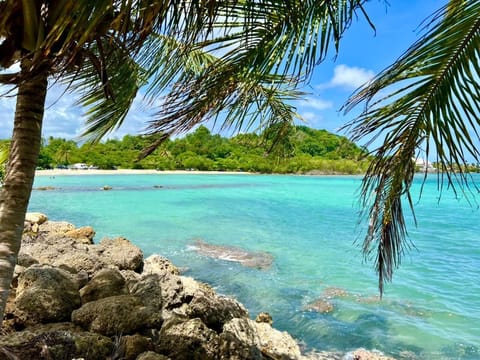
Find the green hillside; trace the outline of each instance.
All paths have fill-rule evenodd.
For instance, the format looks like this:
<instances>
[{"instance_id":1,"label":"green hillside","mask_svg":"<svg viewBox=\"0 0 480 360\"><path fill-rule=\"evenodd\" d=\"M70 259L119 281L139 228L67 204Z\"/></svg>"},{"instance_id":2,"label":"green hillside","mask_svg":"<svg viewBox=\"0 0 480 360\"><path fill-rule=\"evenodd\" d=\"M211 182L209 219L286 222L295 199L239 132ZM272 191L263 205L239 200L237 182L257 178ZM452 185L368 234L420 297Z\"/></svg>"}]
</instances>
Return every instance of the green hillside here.
<instances>
[{"instance_id":1,"label":"green hillside","mask_svg":"<svg viewBox=\"0 0 480 360\"><path fill-rule=\"evenodd\" d=\"M138 159L143 150L153 143L157 138L156 136L137 136L127 135L121 140L110 140L94 145L86 144L79 146L74 141L55 138L45 140L40 154L39 167L46 168L65 166L76 163L85 163L102 169L125 168L171 170L196 170L241 171L269 173L329 173L355 174L364 172L367 162L359 160L363 153L361 149L344 137L333 134L325 130L318 130L304 126L293 126L282 129L268 129L262 134L250 133L242 134L229 138L211 133L205 126L201 126L183 138L165 140L152 154L141 160ZM282 136L278 136L279 130Z\"/></svg>"}]
</instances>

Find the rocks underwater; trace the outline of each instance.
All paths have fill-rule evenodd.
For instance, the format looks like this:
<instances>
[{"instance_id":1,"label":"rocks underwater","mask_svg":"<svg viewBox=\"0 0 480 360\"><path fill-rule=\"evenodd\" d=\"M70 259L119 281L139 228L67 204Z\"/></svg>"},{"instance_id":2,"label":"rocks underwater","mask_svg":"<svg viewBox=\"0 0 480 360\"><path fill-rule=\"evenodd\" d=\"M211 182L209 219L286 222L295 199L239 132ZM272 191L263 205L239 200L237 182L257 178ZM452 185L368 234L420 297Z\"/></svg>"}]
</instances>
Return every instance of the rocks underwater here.
<instances>
[{"instance_id":1,"label":"rocks underwater","mask_svg":"<svg viewBox=\"0 0 480 360\"><path fill-rule=\"evenodd\" d=\"M94 231L91 227L77 228L70 223L49 221L43 214L29 214L26 219L21 248L5 313L0 341L0 359L81 359L90 360L111 359L141 360L156 359L280 359L284 360L303 359L391 359L381 354L360 349L347 354L324 352L303 354L297 341L288 334L272 327L272 318L266 313L261 313L253 321L244 306L235 299L217 294L209 285L182 275L177 267L159 254L144 258L142 251L125 238L104 239L97 244L93 243ZM268 258L254 259L254 267L262 268L270 263ZM252 260L248 253L241 253L240 261ZM216 252L217 248L209 248L203 252Z\"/></svg>"}]
</instances>

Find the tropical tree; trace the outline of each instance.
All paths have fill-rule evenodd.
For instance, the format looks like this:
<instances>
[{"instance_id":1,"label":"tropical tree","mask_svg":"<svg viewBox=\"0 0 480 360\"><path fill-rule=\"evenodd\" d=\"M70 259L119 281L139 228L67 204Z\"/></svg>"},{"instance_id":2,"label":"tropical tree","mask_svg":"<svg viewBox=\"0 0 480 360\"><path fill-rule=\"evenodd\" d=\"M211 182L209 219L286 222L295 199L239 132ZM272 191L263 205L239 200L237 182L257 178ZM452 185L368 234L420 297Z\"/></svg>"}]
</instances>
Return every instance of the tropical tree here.
<instances>
[{"instance_id":1,"label":"tropical tree","mask_svg":"<svg viewBox=\"0 0 480 360\"><path fill-rule=\"evenodd\" d=\"M163 136L145 152L150 152L164 139L175 133L186 131L208 118L220 119L219 114L223 112L223 127L240 128L257 124L291 123L296 114L288 100L302 95L294 89L302 82L307 81L315 65L324 58L332 41L337 49L342 35L357 12L364 15L363 0L313 1L255 0L237 1L192 0L188 1L114 0L0 0L0 66L5 69L16 63L21 64L18 72L0 75L0 83L15 86L17 99L11 145L4 183L0 195L0 313L3 313L17 256L41 142L42 124L48 80L62 82L81 95L80 103L86 107L86 135L94 142L122 123L140 87L146 86L147 99L152 100L163 95L163 104L148 128L150 132L162 132Z\"/></svg>"},{"instance_id":2,"label":"tropical tree","mask_svg":"<svg viewBox=\"0 0 480 360\"><path fill-rule=\"evenodd\" d=\"M361 103L366 103L364 110L349 126L354 142L366 138L370 147L378 141L382 143L372 151L374 157L363 180L361 196L365 214L369 219L369 228L363 244L363 251L368 258L374 257L379 279L379 290L383 294L384 282L392 280L393 269L400 264L402 255L409 245L402 204L406 201L413 214L413 205L410 192L415 170L415 158L427 159L434 155L439 172L439 183L442 188L445 183L457 191L468 192L471 180L465 166L468 160L479 163L480 155L480 2L476 0L452 0L434 14L426 24L423 36L415 43L395 62L375 77L372 81L361 88L350 98L345 106L347 111Z\"/></svg>"}]
</instances>

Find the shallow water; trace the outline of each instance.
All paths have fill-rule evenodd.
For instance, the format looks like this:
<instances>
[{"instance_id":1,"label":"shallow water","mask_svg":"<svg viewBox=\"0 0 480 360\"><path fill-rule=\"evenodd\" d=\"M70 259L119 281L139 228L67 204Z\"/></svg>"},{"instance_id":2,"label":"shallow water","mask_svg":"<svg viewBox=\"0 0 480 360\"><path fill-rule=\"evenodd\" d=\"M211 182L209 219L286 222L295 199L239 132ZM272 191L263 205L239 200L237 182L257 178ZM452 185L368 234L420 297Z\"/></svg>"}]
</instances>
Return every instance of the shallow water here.
<instances>
[{"instance_id":1,"label":"shallow water","mask_svg":"<svg viewBox=\"0 0 480 360\"><path fill-rule=\"evenodd\" d=\"M157 175L75 176L37 177L35 186L54 186L55 190L33 192L29 210L45 212L51 220L66 220L78 226L91 225L97 230L97 241L104 237L125 236L142 248L146 254L159 253L172 259L178 266L186 268L188 274L213 285L219 292L233 295L246 305L252 317L263 310L270 313L277 328L288 331L308 348L345 351L359 347L377 349L400 358L413 359L480 359L480 236L478 194L467 197L445 190L439 203L435 178L428 181L415 208L419 226L415 229L411 215L407 216L410 238L417 246L405 256L401 267L394 275L393 283L387 285L384 299L379 302L376 279L371 263L365 263L355 240L361 240L364 229L358 226L357 195L360 177L322 177L239 175ZM272 266L265 268L244 267L241 263L208 257L191 248L198 239L212 245L239 248L254 253L267 253L274 257ZM327 313L308 311L308 305L323 297L334 306L334 310ZM105 185L113 186L111 191L99 190ZM417 195L420 188L419 183L414 186Z\"/></svg>"}]
</instances>

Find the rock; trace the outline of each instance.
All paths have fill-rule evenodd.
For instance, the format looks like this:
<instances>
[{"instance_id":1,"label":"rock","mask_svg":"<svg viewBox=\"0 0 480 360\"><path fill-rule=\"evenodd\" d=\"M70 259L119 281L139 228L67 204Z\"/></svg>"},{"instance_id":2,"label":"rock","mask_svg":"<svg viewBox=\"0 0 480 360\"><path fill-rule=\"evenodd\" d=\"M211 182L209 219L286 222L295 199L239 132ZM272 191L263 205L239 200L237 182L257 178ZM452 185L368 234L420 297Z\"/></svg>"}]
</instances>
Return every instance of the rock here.
<instances>
[{"instance_id":1,"label":"rock","mask_svg":"<svg viewBox=\"0 0 480 360\"><path fill-rule=\"evenodd\" d=\"M122 337L120 341L120 347L121 359L128 360L136 360L139 355L146 352L148 350L153 350L153 345L151 339L142 336L138 334L133 335L127 335Z\"/></svg>"},{"instance_id":2,"label":"rock","mask_svg":"<svg viewBox=\"0 0 480 360\"><path fill-rule=\"evenodd\" d=\"M321 297L324 299L330 299L338 297L344 297L348 296L348 295L347 291L341 288L333 287L326 287L322 292Z\"/></svg>"},{"instance_id":3,"label":"rock","mask_svg":"<svg viewBox=\"0 0 480 360\"><path fill-rule=\"evenodd\" d=\"M178 269L166 259L158 255L154 255L147 258L144 262L144 266L141 278L144 279L150 278L149 282L153 279L157 279L158 285L157 285L161 290L162 307L165 309L172 309L181 306L185 299L184 287L180 276L178 276Z\"/></svg>"},{"instance_id":4,"label":"rock","mask_svg":"<svg viewBox=\"0 0 480 360\"><path fill-rule=\"evenodd\" d=\"M187 309L187 316L191 318L199 318L210 328L218 332L221 332L224 324L233 318L248 317L248 313L244 306L234 299L223 296L217 295L213 293L204 291L197 291L193 297Z\"/></svg>"},{"instance_id":5,"label":"rock","mask_svg":"<svg viewBox=\"0 0 480 360\"><path fill-rule=\"evenodd\" d=\"M142 273L147 274L154 273L159 275L162 277L167 274L172 275L179 275L179 269L174 265L166 258L156 254L147 257L144 261L144 265Z\"/></svg>"},{"instance_id":6,"label":"rock","mask_svg":"<svg viewBox=\"0 0 480 360\"><path fill-rule=\"evenodd\" d=\"M46 191L49 190L55 190L56 188L52 186L42 186L34 188L34 190Z\"/></svg>"},{"instance_id":7,"label":"rock","mask_svg":"<svg viewBox=\"0 0 480 360\"><path fill-rule=\"evenodd\" d=\"M105 262L116 266L121 270L132 270L137 272L141 272L143 265L143 252L138 247L134 245L128 240L122 237L120 237L113 239L103 239L97 247L96 250L98 251L99 255Z\"/></svg>"},{"instance_id":8,"label":"rock","mask_svg":"<svg viewBox=\"0 0 480 360\"><path fill-rule=\"evenodd\" d=\"M161 315L154 307L145 306L143 302L137 297L132 295L118 295L86 303L80 308L72 312L72 322L90 331L99 333L103 335L110 336L121 334L126 335L133 333L144 328L159 328L162 322Z\"/></svg>"},{"instance_id":9,"label":"rock","mask_svg":"<svg viewBox=\"0 0 480 360\"><path fill-rule=\"evenodd\" d=\"M272 326L273 320L270 314L266 312L262 312L258 314L255 320L258 323L266 323Z\"/></svg>"},{"instance_id":10,"label":"rock","mask_svg":"<svg viewBox=\"0 0 480 360\"><path fill-rule=\"evenodd\" d=\"M286 359L290 360L302 358L301 352L297 343L288 333L279 331L274 329L267 323L258 323L247 318L235 318L225 324L222 334L220 336L221 341L222 355L228 356L224 358L251 359Z\"/></svg>"},{"instance_id":11,"label":"rock","mask_svg":"<svg viewBox=\"0 0 480 360\"><path fill-rule=\"evenodd\" d=\"M344 353L343 353L336 351L314 351L307 353L303 358L303 359L308 360L344 360Z\"/></svg>"},{"instance_id":12,"label":"rock","mask_svg":"<svg viewBox=\"0 0 480 360\"><path fill-rule=\"evenodd\" d=\"M158 275L154 274L149 274L144 277L139 281L134 284L130 289L130 293L136 296L146 305L154 307L156 310L161 311L163 302L161 284Z\"/></svg>"},{"instance_id":13,"label":"rock","mask_svg":"<svg viewBox=\"0 0 480 360\"><path fill-rule=\"evenodd\" d=\"M236 318L238 319L233 319L224 325L223 331L220 335L220 351L222 359L255 360L259 360L263 359L260 347L260 340L255 328L250 320L246 318Z\"/></svg>"},{"instance_id":14,"label":"rock","mask_svg":"<svg viewBox=\"0 0 480 360\"><path fill-rule=\"evenodd\" d=\"M206 326L200 319L196 318L183 322L177 323L173 321L164 325L161 330L157 347L157 351L162 353L175 360L185 360L196 359L209 360L218 359L218 349L219 339L217 333Z\"/></svg>"},{"instance_id":15,"label":"rock","mask_svg":"<svg viewBox=\"0 0 480 360\"><path fill-rule=\"evenodd\" d=\"M93 244L93 239L95 235L95 232L93 228L89 226L84 226L86 227L83 227L67 231L65 234L65 236L79 240L83 243L89 244Z\"/></svg>"},{"instance_id":16,"label":"rock","mask_svg":"<svg viewBox=\"0 0 480 360\"><path fill-rule=\"evenodd\" d=\"M106 268L97 272L91 280L84 287L80 289L80 295L83 304L88 302L97 300L111 296L128 294L125 285L125 280L118 269L112 269Z\"/></svg>"},{"instance_id":17,"label":"rock","mask_svg":"<svg viewBox=\"0 0 480 360\"><path fill-rule=\"evenodd\" d=\"M191 248L199 253L199 254L210 257L227 261L237 262L244 266L264 270L270 268L273 262L273 257L271 254L263 252L251 252L237 247L209 244L201 240L197 240Z\"/></svg>"},{"instance_id":18,"label":"rock","mask_svg":"<svg viewBox=\"0 0 480 360\"><path fill-rule=\"evenodd\" d=\"M114 347L113 342L108 338L101 335L83 331L69 323L58 323L56 324L40 325L32 327L20 332L11 333L0 337L0 359L7 359L35 360L42 359L77 359L82 358L90 360L104 360L111 354Z\"/></svg>"},{"instance_id":19,"label":"rock","mask_svg":"<svg viewBox=\"0 0 480 360\"><path fill-rule=\"evenodd\" d=\"M385 355L379 351L373 350L375 351L368 351L364 349L358 349L356 350L348 353L344 356L343 360L396 360L392 358Z\"/></svg>"},{"instance_id":20,"label":"rock","mask_svg":"<svg viewBox=\"0 0 480 360\"><path fill-rule=\"evenodd\" d=\"M124 238L118 238L113 240L107 239L103 240L99 245L92 245L83 238L76 239L65 235L74 229L73 225L65 223L48 224L51 222L46 222L40 226L39 234L35 238L24 235L22 241L22 245L19 256L29 256L33 262L37 262L41 264L47 264L66 267L75 272L85 271L91 276L100 269L108 267L115 266L120 269L133 270L139 272L143 264L143 255L140 249ZM45 232L43 228L44 224L52 232Z\"/></svg>"},{"instance_id":21,"label":"rock","mask_svg":"<svg viewBox=\"0 0 480 360\"><path fill-rule=\"evenodd\" d=\"M106 191L111 190L112 190L112 186L106 185L104 185L101 189Z\"/></svg>"},{"instance_id":22,"label":"rock","mask_svg":"<svg viewBox=\"0 0 480 360\"><path fill-rule=\"evenodd\" d=\"M19 253L17 260L17 264L26 268L30 267L31 265L38 264L38 261L34 258L28 254L23 253Z\"/></svg>"},{"instance_id":23,"label":"rock","mask_svg":"<svg viewBox=\"0 0 480 360\"><path fill-rule=\"evenodd\" d=\"M333 312L334 308L333 304L332 304L326 300L322 299L319 299L305 306L304 310L311 311L315 311L321 313L328 313Z\"/></svg>"},{"instance_id":24,"label":"rock","mask_svg":"<svg viewBox=\"0 0 480 360\"><path fill-rule=\"evenodd\" d=\"M54 221L48 221L40 225L39 230L40 232L53 236L58 236L58 234L65 234L67 231L75 229L74 225L67 222L62 221L58 222Z\"/></svg>"},{"instance_id":25,"label":"rock","mask_svg":"<svg viewBox=\"0 0 480 360\"><path fill-rule=\"evenodd\" d=\"M15 316L20 323L27 325L39 323L56 322L68 320L72 311L80 306L81 302L78 290L78 284L72 276L66 271L46 265L33 265L23 272L18 279L18 285L16 290L15 307Z\"/></svg>"},{"instance_id":26,"label":"rock","mask_svg":"<svg viewBox=\"0 0 480 360\"><path fill-rule=\"evenodd\" d=\"M215 293L213 288L208 284L197 281L193 278L184 276L180 276L181 281L183 286L183 290L185 298L185 303L190 303L193 298L198 291L201 294L208 294L214 297Z\"/></svg>"},{"instance_id":27,"label":"rock","mask_svg":"<svg viewBox=\"0 0 480 360\"><path fill-rule=\"evenodd\" d=\"M152 351L147 351L149 352L145 352L139 355L136 360L170 360L169 358L163 355L156 353Z\"/></svg>"},{"instance_id":28,"label":"rock","mask_svg":"<svg viewBox=\"0 0 480 360\"><path fill-rule=\"evenodd\" d=\"M248 319L248 320L256 329L256 331L260 340L260 348L263 354L270 358L279 359L301 359L301 352L297 342L286 332L281 332L273 328L268 323L258 323Z\"/></svg>"},{"instance_id":29,"label":"rock","mask_svg":"<svg viewBox=\"0 0 480 360\"><path fill-rule=\"evenodd\" d=\"M26 221L33 224L37 224L40 225L46 222L48 219L46 215L38 212L28 212L30 213L26 213L25 220Z\"/></svg>"}]
</instances>

